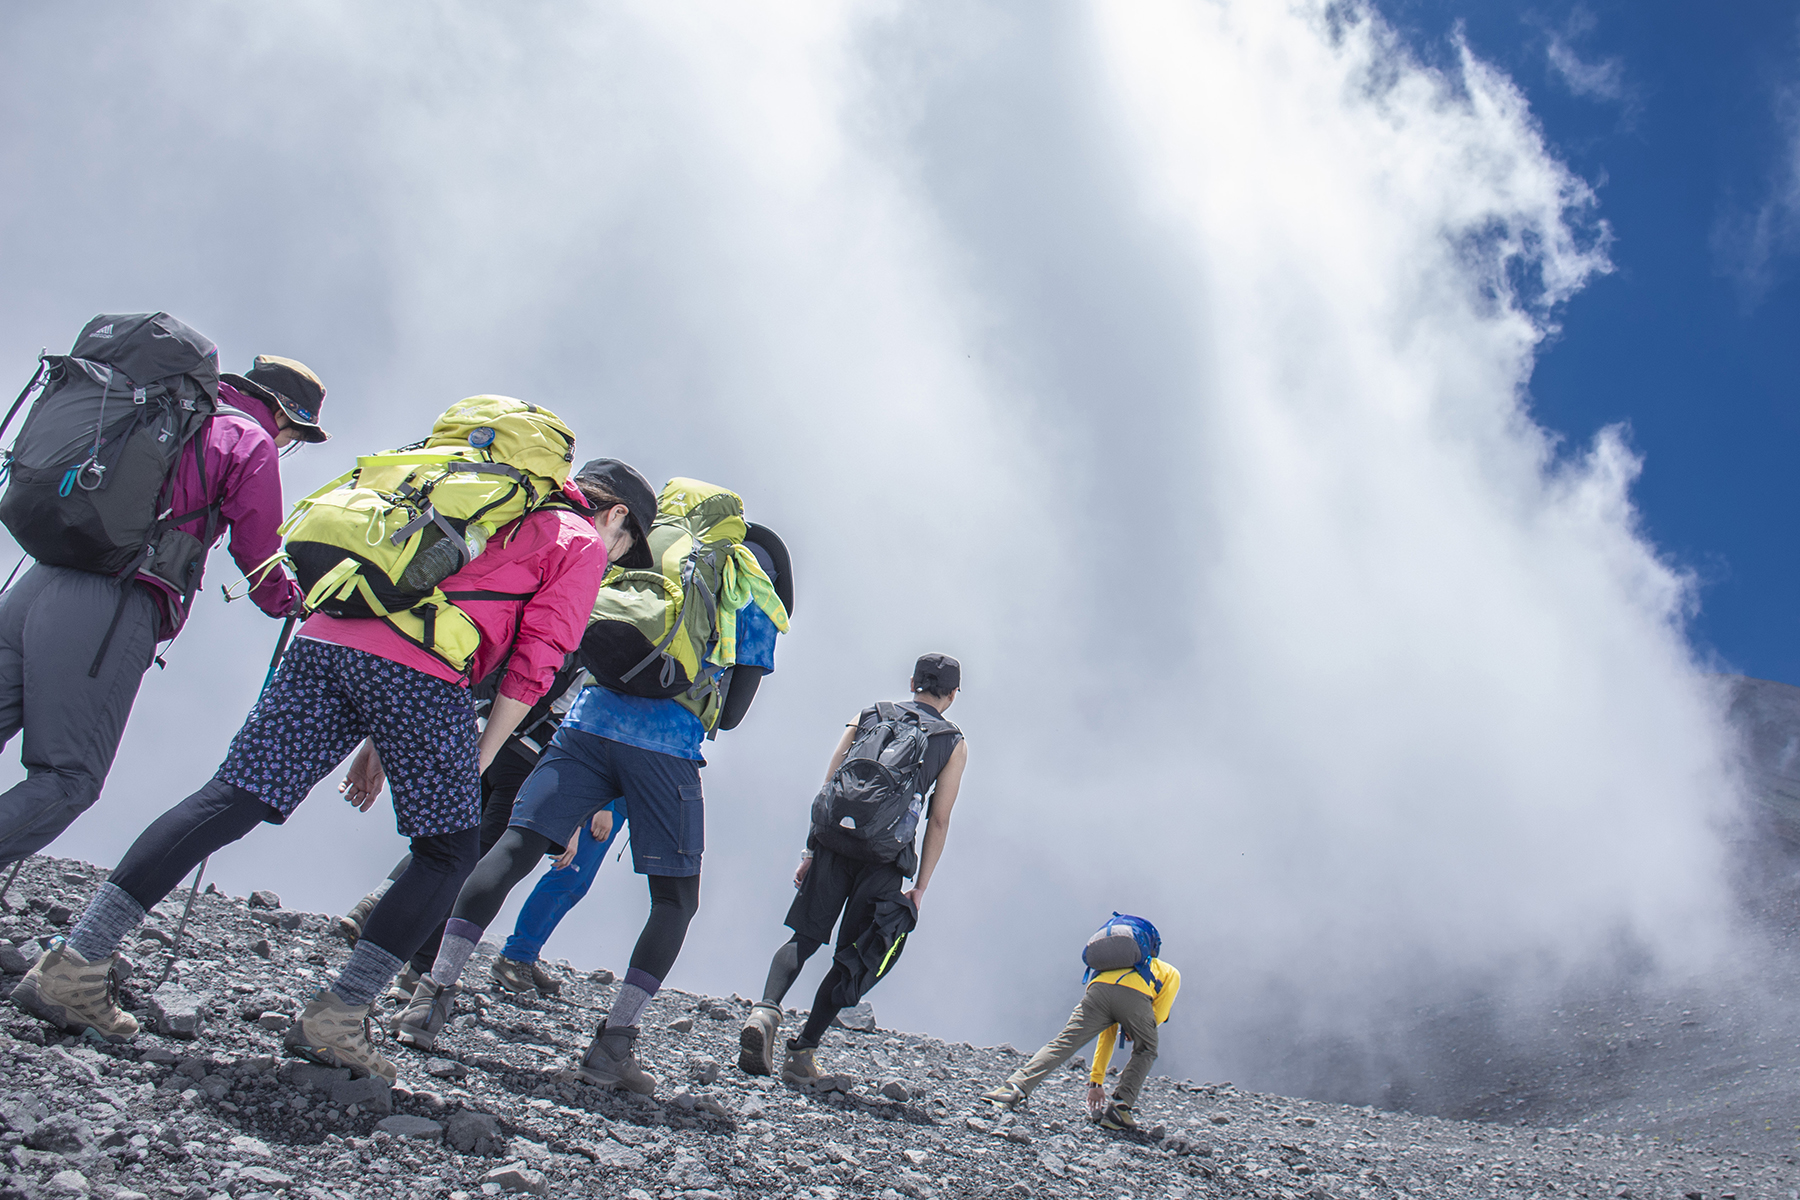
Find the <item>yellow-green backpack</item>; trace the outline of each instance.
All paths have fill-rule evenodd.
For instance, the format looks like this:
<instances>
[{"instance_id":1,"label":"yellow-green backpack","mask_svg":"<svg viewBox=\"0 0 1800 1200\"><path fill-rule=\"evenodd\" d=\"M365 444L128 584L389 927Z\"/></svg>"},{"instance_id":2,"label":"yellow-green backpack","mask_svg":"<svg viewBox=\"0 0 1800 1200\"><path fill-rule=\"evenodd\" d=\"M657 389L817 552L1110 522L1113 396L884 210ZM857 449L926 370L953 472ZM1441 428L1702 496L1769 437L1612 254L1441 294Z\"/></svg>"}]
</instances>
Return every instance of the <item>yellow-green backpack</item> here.
<instances>
[{"instance_id":1,"label":"yellow-green backpack","mask_svg":"<svg viewBox=\"0 0 1800 1200\"><path fill-rule=\"evenodd\" d=\"M480 643L475 625L438 586L480 553L492 532L537 508L564 501L562 489L573 464L574 433L550 411L509 397L482 395L463 400L442 414L426 441L397 450L357 458L354 469L298 502L280 529L287 539L283 550L303 589L305 611L344 617L380 618L461 671L466 669Z\"/></svg>"},{"instance_id":2,"label":"yellow-green backpack","mask_svg":"<svg viewBox=\"0 0 1800 1200\"><path fill-rule=\"evenodd\" d=\"M696 714L709 733L717 727L722 708L719 679L736 661L736 613L747 603L756 603L783 633L788 629L788 616L770 581L743 540L747 531L741 498L732 491L691 479L671 479L659 494L657 516L646 540L656 569L628 570L614 566L605 575L581 647L581 660L600 685L634 696L673 699Z\"/></svg>"}]
</instances>

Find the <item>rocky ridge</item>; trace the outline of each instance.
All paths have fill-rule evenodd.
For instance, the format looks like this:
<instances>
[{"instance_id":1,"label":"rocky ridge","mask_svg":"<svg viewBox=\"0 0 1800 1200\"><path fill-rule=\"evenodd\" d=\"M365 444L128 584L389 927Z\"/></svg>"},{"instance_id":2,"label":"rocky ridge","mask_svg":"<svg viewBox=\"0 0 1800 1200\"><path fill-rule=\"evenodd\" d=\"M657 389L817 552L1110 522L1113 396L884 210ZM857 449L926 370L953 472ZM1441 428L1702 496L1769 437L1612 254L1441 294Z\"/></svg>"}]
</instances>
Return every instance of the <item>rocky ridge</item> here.
<instances>
[{"instance_id":1,"label":"rocky ridge","mask_svg":"<svg viewBox=\"0 0 1800 1200\"><path fill-rule=\"evenodd\" d=\"M128 1048L62 1038L7 1005L0 1012L0 1199L96 1196L124 1200L358 1200L368 1197L468 1200L486 1194L598 1194L637 1200L765 1196L810 1200L1044 1196L1357 1198L1490 1196L1800 1200L1795 1158L1661 1143L1654 1138L1448 1120L1251 1093L1230 1085L1153 1077L1140 1102L1141 1133L1111 1134L1082 1119L1083 1072L1061 1071L1019 1113L996 1114L976 1097L1020 1062L1019 1052L875 1028L871 1013L828 1036L819 1062L835 1076L810 1092L737 1071L736 1034L750 1002L664 990L645 1013L642 1053L661 1085L654 1101L581 1084L570 1068L615 990L611 973L551 964L565 978L561 998L520 1000L471 990L431 1056L386 1043L403 1074L394 1087L279 1057L287 1017L345 957L331 917L287 911L267 892L239 900L210 890L198 898L175 960L168 955L186 891L160 905L127 953L136 964L122 991L147 1030ZM26 862L0 915L0 995L9 992L45 940L60 930L105 874L89 864L39 857ZM491 948L466 975L483 986Z\"/></svg>"}]
</instances>

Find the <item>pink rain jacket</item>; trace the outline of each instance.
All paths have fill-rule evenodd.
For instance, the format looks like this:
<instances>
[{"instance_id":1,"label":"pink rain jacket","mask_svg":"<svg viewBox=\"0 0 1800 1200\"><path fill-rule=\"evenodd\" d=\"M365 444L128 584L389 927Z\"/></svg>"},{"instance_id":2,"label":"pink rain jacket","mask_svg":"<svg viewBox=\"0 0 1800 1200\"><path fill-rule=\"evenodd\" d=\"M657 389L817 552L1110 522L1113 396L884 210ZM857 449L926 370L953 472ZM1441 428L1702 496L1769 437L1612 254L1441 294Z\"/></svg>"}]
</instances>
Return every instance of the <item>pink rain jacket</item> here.
<instances>
[{"instance_id":1,"label":"pink rain jacket","mask_svg":"<svg viewBox=\"0 0 1800 1200\"><path fill-rule=\"evenodd\" d=\"M265 403L220 382L219 402L242 410L254 420L224 412L212 417L194 438L199 450L205 454L205 492L201 490L199 466L192 450L184 450L174 477L171 512L184 513L220 502L218 536L230 529L229 553L246 576L274 555L282 544L277 529L284 516L275 437L277 426ZM277 567L249 595L270 616L284 617L297 610L301 593L293 579ZM159 638L172 638L182 625L178 591L162 580L140 574L139 581L157 597L162 616ZM198 538L204 535L204 517L178 527Z\"/></svg>"},{"instance_id":2,"label":"pink rain jacket","mask_svg":"<svg viewBox=\"0 0 1800 1200\"><path fill-rule=\"evenodd\" d=\"M458 600L457 605L473 619L482 640L466 677L377 618L336 618L316 613L302 626L300 635L365 651L462 686L486 677L512 649L499 694L532 704L544 695L569 653L578 647L607 567L607 552L589 517L554 508L531 513L496 532L481 555L440 585L445 592L482 591L531 595L529 600ZM571 485L564 490L581 499Z\"/></svg>"}]
</instances>

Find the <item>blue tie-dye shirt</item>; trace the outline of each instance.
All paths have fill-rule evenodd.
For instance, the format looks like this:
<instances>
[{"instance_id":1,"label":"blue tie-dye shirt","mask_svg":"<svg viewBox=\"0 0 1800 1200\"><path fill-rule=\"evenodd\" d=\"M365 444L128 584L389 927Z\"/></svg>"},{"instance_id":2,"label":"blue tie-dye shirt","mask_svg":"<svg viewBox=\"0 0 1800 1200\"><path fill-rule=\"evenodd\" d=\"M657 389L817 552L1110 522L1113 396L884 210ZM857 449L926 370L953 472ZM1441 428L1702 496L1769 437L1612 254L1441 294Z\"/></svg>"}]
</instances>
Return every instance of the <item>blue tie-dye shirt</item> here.
<instances>
[{"instance_id":1,"label":"blue tie-dye shirt","mask_svg":"<svg viewBox=\"0 0 1800 1200\"><path fill-rule=\"evenodd\" d=\"M564 719L564 724L587 733L667 755L703 762L702 748L706 733L699 718L673 700L629 696L597 685L585 687ZM777 631L771 619L752 603L740 609L737 618L737 662L773 673Z\"/></svg>"}]
</instances>

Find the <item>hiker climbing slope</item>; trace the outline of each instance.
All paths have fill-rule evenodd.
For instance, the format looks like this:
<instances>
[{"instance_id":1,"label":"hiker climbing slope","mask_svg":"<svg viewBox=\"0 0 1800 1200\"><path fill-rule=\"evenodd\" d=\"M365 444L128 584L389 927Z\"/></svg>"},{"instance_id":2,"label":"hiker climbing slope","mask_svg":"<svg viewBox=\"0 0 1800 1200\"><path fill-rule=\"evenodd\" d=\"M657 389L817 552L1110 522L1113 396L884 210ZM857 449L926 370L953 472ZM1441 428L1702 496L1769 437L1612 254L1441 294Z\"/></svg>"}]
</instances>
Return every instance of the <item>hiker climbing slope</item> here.
<instances>
[{"instance_id":1,"label":"hiker climbing slope","mask_svg":"<svg viewBox=\"0 0 1800 1200\"><path fill-rule=\"evenodd\" d=\"M196 863L264 823L281 825L319 781L350 755L345 797L365 812L389 784L399 831L412 841L412 863L372 911L349 961L292 1023L284 1039L289 1054L392 1079L398 1072L368 1041L370 1006L445 913L476 858L479 776L577 644L610 554L625 549L627 510L614 496L584 492L568 479L574 437L552 413L508 398L482 395L446 410L422 449L364 457L355 471L298 504L287 546L315 609L235 738L215 778L148 827L87 905L65 940L59 937L11 994L13 1004L57 1026L124 1042L137 1034L137 1023L111 996L111 958L120 942ZM505 678L484 730L477 729L467 681L490 673L511 648ZM454 541L464 566L445 575L411 572L424 550ZM478 512L497 525L483 540L457 524L479 525ZM376 610L386 615L331 616L326 607ZM334 536L343 538L336 560L326 551Z\"/></svg>"},{"instance_id":2,"label":"hiker climbing slope","mask_svg":"<svg viewBox=\"0 0 1800 1200\"><path fill-rule=\"evenodd\" d=\"M49 844L97 799L115 756L139 686L160 642L175 637L186 621L211 546L229 530L231 555L253 582L249 597L269 616L288 617L300 603L295 583L280 567L257 571L278 548L282 501L277 455L290 443L326 441L318 420L326 389L307 367L290 359L259 355L246 375L220 375L214 343L165 313L98 316L86 326L70 354L43 360L43 388L6 459L7 489L0 516L36 562L0 600L0 745L22 730L26 779L0 795L0 866L24 858Z\"/></svg>"},{"instance_id":3,"label":"hiker climbing slope","mask_svg":"<svg viewBox=\"0 0 1800 1200\"><path fill-rule=\"evenodd\" d=\"M1107 1129L1135 1129L1135 1103L1158 1053L1158 1027L1169 1019L1180 985L1180 972L1160 958L1160 935L1148 920L1115 912L1087 943L1083 953L1086 987L1062 1032L996 1088L984 1093L982 1099L1006 1109L1023 1103L1046 1077L1086 1044L1098 1038L1087 1097L1089 1116ZM1121 1074L1111 1105L1105 1101L1104 1083L1117 1038L1132 1042L1133 1054Z\"/></svg>"},{"instance_id":4,"label":"hiker climbing slope","mask_svg":"<svg viewBox=\"0 0 1800 1200\"><path fill-rule=\"evenodd\" d=\"M518 796L510 827L474 870L457 899L436 961L396 1024L397 1040L422 1049L431 1047L451 1012L462 970L510 892L552 847L564 844L603 807L627 796L634 870L647 877L652 906L613 1004L577 1069L587 1081L651 1095L656 1084L634 1057L641 1014L675 962L698 904L704 833L702 746L772 665L775 634L788 626L780 595L748 546L741 497L717 486L677 477L659 493L648 541L654 569L609 572L582 643L582 661L598 681L583 690Z\"/></svg>"},{"instance_id":5,"label":"hiker climbing slope","mask_svg":"<svg viewBox=\"0 0 1800 1200\"><path fill-rule=\"evenodd\" d=\"M846 728L830 760L824 785L813 803L810 833L793 881L798 891L785 921L794 934L773 956L762 996L740 1033L740 1068L751 1074L772 1075L782 1001L808 958L838 930L837 949L800 1034L788 1041L781 1075L801 1084L820 1077L813 1053L837 1012L855 1003L895 965L941 856L969 754L960 728L943 718L961 687L960 663L945 654L926 654L918 659L910 680L911 701L871 705ZM924 824L923 851L915 848L916 832Z\"/></svg>"}]
</instances>

